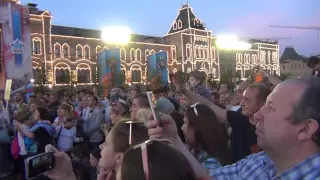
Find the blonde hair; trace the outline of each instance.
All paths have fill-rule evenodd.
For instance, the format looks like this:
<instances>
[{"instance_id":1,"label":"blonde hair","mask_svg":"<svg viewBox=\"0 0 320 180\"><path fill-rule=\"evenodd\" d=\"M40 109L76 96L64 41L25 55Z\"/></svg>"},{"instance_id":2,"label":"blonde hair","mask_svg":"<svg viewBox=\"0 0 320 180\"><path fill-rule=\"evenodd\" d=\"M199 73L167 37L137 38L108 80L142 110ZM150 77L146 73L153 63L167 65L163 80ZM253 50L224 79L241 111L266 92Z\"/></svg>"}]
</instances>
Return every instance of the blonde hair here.
<instances>
[{"instance_id":1,"label":"blonde hair","mask_svg":"<svg viewBox=\"0 0 320 180\"><path fill-rule=\"evenodd\" d=\"M152 111L148 108L141 108L143 109L139 109L137 112L136 116L137 120L142 121L140 122L146 123L148 122L148 118L151 112Z\"/></svg>"}]
</instances>

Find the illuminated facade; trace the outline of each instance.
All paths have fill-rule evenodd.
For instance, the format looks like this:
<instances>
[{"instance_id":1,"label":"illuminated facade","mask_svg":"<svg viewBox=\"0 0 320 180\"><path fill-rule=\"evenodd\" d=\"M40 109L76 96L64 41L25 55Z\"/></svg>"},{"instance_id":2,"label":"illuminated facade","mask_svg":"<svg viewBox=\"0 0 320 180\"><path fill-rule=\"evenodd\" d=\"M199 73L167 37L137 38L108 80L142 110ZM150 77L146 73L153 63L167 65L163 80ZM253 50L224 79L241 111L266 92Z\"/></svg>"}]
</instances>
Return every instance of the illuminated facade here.
<instances>
[{"instance_id":1,"label":"illuminated facade","mask_svg":"<svg viewBox=\"0 0 320 180\"><path fill-rule=\"evenodd\" d=\"M306 63L308 59L307 57L302 56L298 54L292 46L287 46L289 47L286 47L280 59L281 74L286 76L293 77L299 77L310 76L312 71L311 70L307 65Z\"/></svg>"},{"instance_id":2,"label":"illuminated facade","mask_svg":"<svg viewBox=\"0 0 320 180\"><path fill-rule=\"evenodd\" d=\"M97 55L102 49L121 48L121 68L126 74L126 78L135 83L141 83L145 82L146 76L146 57L151 54L161 51L167 51L169 55L168 64L169 72L176 72L180 70L187 72L195 70L199 70L212 75L218 81L220 77L220 63L223 70L225 66L238 71L245 77L245 71L253 67L258 64L272 71L279 73L279 56L278 58L279 47L277 44L259 43L254 43L251 51L242 51L229 53L230 64L227 59L222 62L215 44L215 38L210 30L206 29L201 22L195 15L191 7L187 4L181 7L167 34L162 37L156 37L133 34L130 42L126 45L118 47L116 45L106 43L101 40L101 30L96 30L53 25L51 22L53 17L50 12L38 10L35 4L29 4L30 12L30 21L32 44L32 59L35 77L38 78L43 67L49 78L50 83L58 86L70 83L70 79L77 82L78 85L89 85L97 82Z\"/></svg>"},{"instance_id":3,"label":"illuminated facade","mask_svg":"<svg viewBox=\"0 0 320 180\"><path fill-rule=\"evenodd\" d=\"M246 78L252 74L252 69L257 66L259 66L273 74L280 74L279 61L279 46L276 41L267 41L251 40L252 46L249 50L219 50L219 54L221 74L222 73L239 71L242 78Z\"/></svg>"}]
</instances>

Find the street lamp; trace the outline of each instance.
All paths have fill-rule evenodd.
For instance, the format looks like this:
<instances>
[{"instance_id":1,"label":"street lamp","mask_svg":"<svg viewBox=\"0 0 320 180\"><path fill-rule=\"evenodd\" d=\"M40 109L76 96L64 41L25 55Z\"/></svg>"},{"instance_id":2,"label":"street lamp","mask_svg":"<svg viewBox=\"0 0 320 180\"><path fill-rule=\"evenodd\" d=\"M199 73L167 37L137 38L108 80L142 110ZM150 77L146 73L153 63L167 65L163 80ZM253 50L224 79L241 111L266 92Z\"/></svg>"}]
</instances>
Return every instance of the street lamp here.
<instances>
[{"instance_id":1,"label":"street lamp","mask_svg":"<svg viewBox=\"0 0 320 180\"><path fill-rule=\"evenodd\" d=\"M101 37L102 40L108 43L115 44L127 44L130 42L131 36L131 31L130 29L126 27L122 27L118 26L119 27L113 26L115 27L111 27L105 28L102 30Z\"/></svg>"},{"instance_id":2,"label":"street lamp","mask_svg":"<svg viewBox=\"0 0 320 180\"><path fill-rule=\"evenodd\" d=\"M218 36L216 41L217 47L221 49L234 50L250 50L252 45L251 44L244 41L240 41L237 36L229 36L223 35L225 36Z\"/></svg>"},{"instance_id":3,"label":"street lamp","mask_svg":"<svg viewBox=\"0 0 320 180\"><path fill-rule=\"evenodd\" d=\"M36 81L34 79L30 79L30 82L33 83Z\"/></svg>"},{"instance_id":4,"label":"street lamp","mask_svg":"<svg viewBox=\"0 0 320 180\"><path fill-rule=\"evenodd\" d=\"M47 86L51 89L52 88L52 84L50 84Z\"/></svg>"}]
</instances>

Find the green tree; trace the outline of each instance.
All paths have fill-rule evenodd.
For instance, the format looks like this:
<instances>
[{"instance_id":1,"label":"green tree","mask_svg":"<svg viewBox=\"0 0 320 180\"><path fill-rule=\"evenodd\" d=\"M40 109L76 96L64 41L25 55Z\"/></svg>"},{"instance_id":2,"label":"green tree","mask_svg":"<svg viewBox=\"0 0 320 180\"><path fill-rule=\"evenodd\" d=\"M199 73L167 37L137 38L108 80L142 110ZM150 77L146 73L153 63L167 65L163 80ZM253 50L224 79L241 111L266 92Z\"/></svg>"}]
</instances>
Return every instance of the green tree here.
<instances>
[{"instance_id":1,"label":"green tree","mask_svg":"<svg viewBox=\"0 0 320 180\"><path fill-rule=\"evenodd\" d=\"M126 77L125 72L123 69L121 72L120 70L120 75L119 79L120 81L120 85L125 85Z\"/></svg>"},{"instance_id":2,"label":"green tree","mask_svg":"<svg viewBox=\"0 0 320 180\"><path fill-rule=\"evenodd\" d=\"M46 85L47 83L48 85L49 81L48 77L47 72L46 72L44 67L42 67L39 74L38 74L36 78L35 76L35 81L34 83L40 87L40 91L43 93L44 92L44 88Z\"/></svg>"},{"instance_id":3,"label":"green tree","mask_svg":"<svg viewBox=\"0 0 320 180\"><path fill-rule=\"evenodd\" d=\"M232 78L228 72L223 73L220 77L220 83L218 84L224 84L231 85L232 83Z\"/></svg>"}]
</instances>

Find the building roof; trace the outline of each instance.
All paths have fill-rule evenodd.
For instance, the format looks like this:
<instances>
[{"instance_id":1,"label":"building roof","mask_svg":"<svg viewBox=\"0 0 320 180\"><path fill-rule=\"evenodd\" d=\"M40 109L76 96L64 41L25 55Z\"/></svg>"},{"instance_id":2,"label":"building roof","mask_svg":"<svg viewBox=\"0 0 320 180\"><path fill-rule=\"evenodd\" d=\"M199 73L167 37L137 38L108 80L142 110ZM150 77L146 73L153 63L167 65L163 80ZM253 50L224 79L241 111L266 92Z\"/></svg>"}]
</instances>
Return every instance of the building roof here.
<instances>
[{"instance_id":1,"label":"building roof","mask_svg":"<svg viewBox=\"0 0 320 180\"><path fill-rule=\"evenodd\" d=\"M179 10L178 14L176 18L173 22L167 34L169 34L185 30L191 28L199 29L201 30L205 30L205 28L201 20L196 17L192 9L189 4L184 4Z\"/></svg>"},{"instance_id":2,"label":"building roof","mask_svg":"<svg viewBox=\"0 0 320 180\"><path fill-rule=\"evenodd\" d=\"M51 33L55 35L70 36L82 37L89 38L93 38L100 39L102 31L101 30L91 29L82 28L74 27L63 26L57 25L52 25L51 28ZM131 37L131 41L134 42L144 42L161 44L165 44L165 38L161 37L151 36L140 35L136 34L132 34Z\"/></svg>"},{"instance_id":3,"label":"building roof","mask_svg":"<svg viewBox=\"0 0 320 180\"><path fill-rule=\"evenodd\" d=\"M298 54L292 46L287 46L284 51L280 59L280 62L289 61L301 60L305 60L306 58Z\"/></svg>"}]
</instances>

